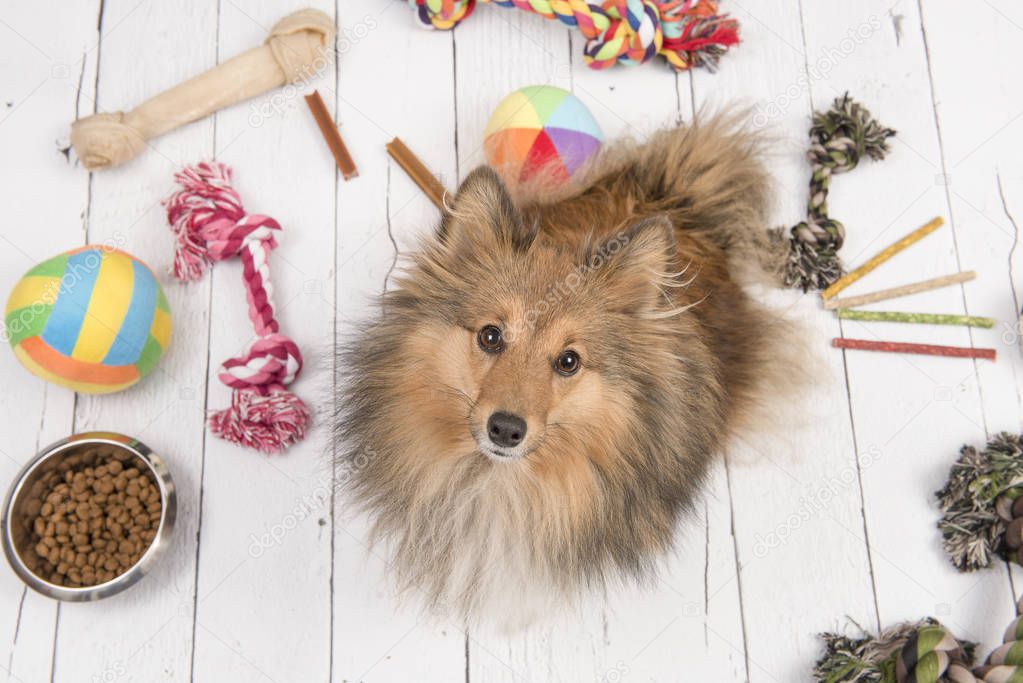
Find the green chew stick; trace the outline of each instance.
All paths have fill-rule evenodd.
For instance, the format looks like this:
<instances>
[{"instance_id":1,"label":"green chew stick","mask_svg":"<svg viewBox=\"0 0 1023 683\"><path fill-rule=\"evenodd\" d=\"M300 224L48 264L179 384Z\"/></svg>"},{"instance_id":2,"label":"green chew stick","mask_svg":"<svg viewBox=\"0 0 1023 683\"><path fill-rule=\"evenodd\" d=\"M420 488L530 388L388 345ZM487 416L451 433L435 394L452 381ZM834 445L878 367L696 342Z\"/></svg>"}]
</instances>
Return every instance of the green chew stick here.
<instances>
[{"instance_id":1,"label":"green chew stick","mask_svg":"<svg viewBox=\"0 0 1023 683\"><path fill-rule=\"evenodd\" d=\"M839 319L927 324L955 325L972 327L989 328L993 327L995 322L993 318L950 314L940 314L890 311L869 311L844 308L838 308L837 312Z\"/></svg>"}]
</instances>

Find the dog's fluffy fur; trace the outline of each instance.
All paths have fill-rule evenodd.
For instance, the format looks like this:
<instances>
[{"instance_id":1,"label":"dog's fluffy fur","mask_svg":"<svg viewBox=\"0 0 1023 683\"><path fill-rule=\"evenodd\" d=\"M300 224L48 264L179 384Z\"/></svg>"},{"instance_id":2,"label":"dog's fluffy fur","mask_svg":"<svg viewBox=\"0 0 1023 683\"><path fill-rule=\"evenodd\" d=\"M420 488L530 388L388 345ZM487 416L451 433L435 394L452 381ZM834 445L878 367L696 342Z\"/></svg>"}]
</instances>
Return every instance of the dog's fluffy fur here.
<instances>
[{"instance_id":1,"label":"dog's fluffy fur","mask_svg":"<svg viewBox=\"0 0 1023 683\"><path fill-rule=\"evenodd\" d=\"M377 537L389 544L399 581L437 607L469 620L496 613L501 623L517 623L609 580L646 575L657 558L671 547L678 521L695 506L708 466L768 390L774 319L749 299L742 286L752 263L773 271L779 257L766 232L767 179L756 139L721 118L704 124L662 131L643 145L623 145L604 154L579 188L555 198L514 200L494 170L478 167L462 183L434 237L427 241L383 300L381 313L346 350L337 435L349 488L374 518ZM503 449L488 441L487 420L497 410L522 416L527 426L523 443ZM503 351L489 354L479 346L479 330L495 325L504 333ZM580 355L580 370L570 377L555 371L554 360L568 347Z\"/></svg>"}]
</instances>

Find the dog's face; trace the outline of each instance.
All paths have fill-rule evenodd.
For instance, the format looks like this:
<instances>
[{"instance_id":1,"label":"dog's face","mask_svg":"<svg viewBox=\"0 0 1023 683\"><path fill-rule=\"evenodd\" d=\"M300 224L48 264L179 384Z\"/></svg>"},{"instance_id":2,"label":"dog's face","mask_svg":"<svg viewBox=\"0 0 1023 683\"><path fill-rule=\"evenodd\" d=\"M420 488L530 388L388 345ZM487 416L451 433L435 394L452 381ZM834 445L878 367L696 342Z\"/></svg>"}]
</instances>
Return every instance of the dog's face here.
<instances>
[{"instance_id":1,"label":"dog's face","mask_svg":"<svg viewBox=\"0 0 1023 683\"><path fill-rule=\"evenodd\" d=\"M551 438L550 433L567 427L571 422L583 422L600 410L606 389L598 364L601 360L596 343L601 331L586 323L585 311L574 311L568 306L559 306L554 295L540 302L532 301L527 288L509 289L474 302L466 325L451 328L462 357L450 359L465 367L462 373L438 363L437 371L459 381L459 390L471 397L466 417L468 430L481 454L506 463L534 453ZM541 320L539 313L542 308L546 314Z\"/></svg>"},{"instance_id":2,"label":"dog's face","mask_svg":"<svg viewBox=\"0 0 1023 683\"><path fill-rule=\"evenodd\" d=\"M669 268L674 251L670 223L655 220L629 227L593 244L555 244L524 223L494 172L482 168L463 183L436 242L418 257L414 271L399 282L398 302L415 296L417 305L408 309L402 362L417 369L403 380L404 393L432 398L409 408L403 420L415 419L411 413L418 410L422 439L436 443L437 457L468 456L509 464L527 460L538 471L560 470L564 474L587 459L610 459L632 419L636 387L628 382L633 373L662 371L678 363L665 356L662 314L671 304L656 283Z\"/></svg>"}]
</instances>

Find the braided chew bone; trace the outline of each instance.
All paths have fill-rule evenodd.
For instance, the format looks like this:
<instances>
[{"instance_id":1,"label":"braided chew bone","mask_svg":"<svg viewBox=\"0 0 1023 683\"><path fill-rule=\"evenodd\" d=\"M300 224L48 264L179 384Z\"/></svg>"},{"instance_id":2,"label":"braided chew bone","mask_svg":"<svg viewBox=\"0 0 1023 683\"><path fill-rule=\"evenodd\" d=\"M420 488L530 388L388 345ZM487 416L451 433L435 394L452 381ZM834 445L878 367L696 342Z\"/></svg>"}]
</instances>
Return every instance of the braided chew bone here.
<instances>
[{"instance_id":1,"label":"braided chew bone","mask_svg":"<svg viewBox=\"0 0 1023 683\"><path fill-rule=\"evenodd\" d=\"M269 277L268 255L277 245L274 234L281 226L270 216L246 213L238 194L231 186L231 170L221 163L201 163L178 172L174 178L181 188L166 201L167 215L177 242L173 272L181 280L197 280L210 263L237 256L241 259L249 313L257 338L241 356L227 360L220 367L218 378L233 390L231 407L210 415L210 426L213 433L227 440L265 452L277 452L302 439L310 418L309 411L302 400L284 388L295 379L302 367L302 356L296 344L280 332L273 305L273 290Z\"/></svg>"},{"instance_id":2,"label":"braided chew bone","mask_svg":"<svg viewBox=\"0 0 1023 683\"><path fill-rule=\"evenodd\" d=\"M936 620L926 619L916 623L904 623L885 630L878 635L858 639L831 633L820 634L826 645L826 654L814 665L814 680L823 683L977 683L969 668L973 662L975 644L958 640Z\"/></svg>"},{"instance_id":3,"label":"braided chew bone","mask_svg":"<svg viewBox=\"0 0 1023 683\"><path fill-rule=\"evenodd\" d=\"M138 155L144 148L148 140L228 106L245 100L285 84L309 79L326 64L335 34L334 20L315 9L304 9L284 17L273 26L264 45L247 51L154 97L128 112L100 113L75 121L71 126L70 142L86 168L92 170L120 164Z\"/></svg>"},{"instance_id":4,"label":"braided chew bone","mask_svg":"<svg viewBox=\"0 0 1023 683\"><path fill-rule=\"evenodd\" d=\"M852 100L847 93L835 100L831 109L825 112L815 112L810 132L811 144L808 156L812 166L807 214L807 219L792 227L790 231L790 253L784 275L785 285L804 289L825 289L842 275L842 268L837 253L844 241L845 229L841 223L827 215L827 197L832 176L853 170L865 154L876 160L882 160L888 151L886 139L895 134L894 130L884 127L871 117L870 112Z\"/></svg>"},{"instance_id":5,"label":"braided chew bone","mask_svg":"<svg viewBox=\"0 0 1023 683\"><path fill-rule=\"evenodd\" d=\"M971 571L989 566L993 555L1023 564L1023 501L1023 437L1007 433L999 433L980 451L971 446L963 446L959 457L951 469L947 483L936 495L943 513L938 525L944 540L944 548L955 566L962 571Z\"/></svg>"},{"instance_id":6,"label":"braided chew bone","mask_svg":"<svg viewBox=\"0 0 1023 683\"><path fill-rule=\"evenodd\" d=\"M726 50L739 42L737 22L726 15L717 15L717 0L606 0L602 2L587 2L583 0L478 0L504 7L518 8L578 29L587 40L584 50L584 62L593 69L605 69L617 63L632 65L644 63L657 54L663 55L671 66L680 71L703 65L713 70ZM450 29L470 15L476 6L477 0L407 0L416 11L418 19L426 28Z\"/></svg>"}]
</instances>

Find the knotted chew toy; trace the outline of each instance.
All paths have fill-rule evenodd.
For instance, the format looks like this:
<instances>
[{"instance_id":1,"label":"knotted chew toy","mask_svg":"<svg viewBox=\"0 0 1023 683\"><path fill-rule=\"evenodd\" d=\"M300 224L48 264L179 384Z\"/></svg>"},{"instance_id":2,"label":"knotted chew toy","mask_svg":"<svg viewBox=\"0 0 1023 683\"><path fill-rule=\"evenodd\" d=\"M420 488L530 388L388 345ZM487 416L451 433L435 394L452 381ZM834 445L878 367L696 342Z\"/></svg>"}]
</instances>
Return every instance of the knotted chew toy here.
<instances>
[{"instance_id":1,"label":"knotted chew toy","mask_svg":"<svg viewBox=\"0 0 1023 683\"><path fill-rule=\"evenodd\" d=\"M929 618L915 623L903 623L885 630L876 636L852 638L839 634L825 633L820 636L825 642L825 655L814 665L814 680L823 683L975 683L977 678L969 671L974 659L975 643L957 640L948 629L935 620Z\"/></svg>"},{"instance_id":2,"label":"knotted chew toy","mask_svg":"<svg viewBox=\"0 0 1023 683\"><path fill-rule=\"evenodd\" d=\"M269 276L269 254L277 245L273 232L281 229L279 223L269 216L245 213L239 194L231 187L231 171L224 163L203 163L184 169L174 176L181 188L166 201L167 215L177 242L173 271L183 281L199 279L210 263L238 256L242 262L249 316L258 337L242 355L223 362L218 373L219 379L233 390L231 407L210 415L210 429L221 438L268 453L281 451L304 437L311 414L303 401L284 387L295 379L302 367L302 356L296 344L279 330L272 301L273 291Z\"/></svg>"},{"instance_id":3,"label":"knotted chew toy","mask_svg":"<svg viewBox=\"0 0 1023 683\"><path fill-rule=\"evenodd\" d=\"M700 65L714 71L721 56L739 42L737 21L717 12L717 0L607 0L599 3L582 0L479 0L501 6L521 9L578 29L586 39L583 56L584 62L593 69L605 69L617 63L632 65L644 63L657 54L663 55L671 66L680 72ZM451 29L472 13L476 6L477 0L406 0L416 11L418 19L426 28Z\"/></svg>"},{"instance_id":4,"label":"knotted chew toy","mask_svg":"<svg viewBox=\"0 0 1023 683\"><path fill-rule=\"evenodd\" d=\"M930 618L914 623L903 623L883 631L876 637L867 635L858 639L830 633L820 634L826 645L825 655L815 664L814 679L820 683L1017 683L1023 680L1023 619L1019 615L1023 609L1023 598L1016 605L1017 616L1004 631L1002 644L991 652L983 665L971 669L977 644L957 639L945 626Z\"/></svg>"},{"instance_id":5,"label":"knotted chew toy","mask_svg":"<svg viewBox=\"0 0 1023 683\"><path fill-rule=\"evenodd\" d=\"M844 241L845 229L841 222L827 216L827 197L832 176L851 171L865 155L877 160L882 160L888 151L887 138L895 134L894 130L883 126L871 117L870 112L854 101L846 94L835 100L831 109L825 112L815 112L810 132L811 146L808 155L812 168L807 214L807 218L790 229L790 253L783 277L787 286L800 287L804 292L810 289L825 289L842 275L842 267L837 253Z\"/></svg>"},{"instance_id":6,"label":"knotted chew toy","mask_svg":"<svg viewBox=\"0 0 1023 683\"><path fill-rule=\"evenodd\" d=\"M69 140L88 171L120 164L138 155L145 147L148 140L228 106L256 96L276 87L309 79L328 64L335 33L334 20L319 10L303 9L282 18L272 27L264 45L249 50L155 96L128 112L99 113L74 121Z\"/></svg>"},{"instance_id":7,"label":"knotted chew toy","mask_svg":"<svg viewBox=\"0 0 1023 683\"><path fill-rule=\"evenodd\" d=\"M1009 433L999 433L980 451L969 445L962 446L959 457L952 467L946 485L936 494L943 513L938 525L944 540L943 545L954 565L962 571L971 571L989 566L995 554L1005 560L1023 564L1023 451L1023 438Z\"/></svg>"}]
</instances>

